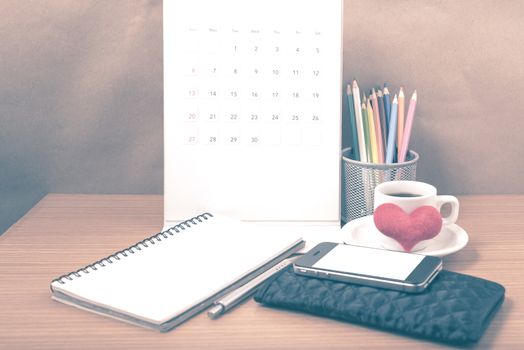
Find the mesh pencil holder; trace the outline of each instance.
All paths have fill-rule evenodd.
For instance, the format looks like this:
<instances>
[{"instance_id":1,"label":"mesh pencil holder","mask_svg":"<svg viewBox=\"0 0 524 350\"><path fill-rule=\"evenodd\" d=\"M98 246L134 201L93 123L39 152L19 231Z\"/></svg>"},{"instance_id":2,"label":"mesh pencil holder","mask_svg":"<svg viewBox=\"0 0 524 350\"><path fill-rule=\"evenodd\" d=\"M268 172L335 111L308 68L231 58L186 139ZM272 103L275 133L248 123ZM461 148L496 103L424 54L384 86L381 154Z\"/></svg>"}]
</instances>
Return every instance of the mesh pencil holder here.
<instances>
[{"instance_id":1,"label":"mesh pencil holder","mask_svg":"<svg viewBox=\"0 0 524 350\"><path fill-rule=\"evenodd\" d=\"M411 150L408 153L406 162L400 163L387 164L367 163L362 162L352 159L351 147L342 150L342 190L341 217L343 222L347 222L362 217L373 214L374 192L375 187L381 183L389 181L407 180L416 181L416 167L419 157L417 153Z\"/></svg>"}]
</instances>

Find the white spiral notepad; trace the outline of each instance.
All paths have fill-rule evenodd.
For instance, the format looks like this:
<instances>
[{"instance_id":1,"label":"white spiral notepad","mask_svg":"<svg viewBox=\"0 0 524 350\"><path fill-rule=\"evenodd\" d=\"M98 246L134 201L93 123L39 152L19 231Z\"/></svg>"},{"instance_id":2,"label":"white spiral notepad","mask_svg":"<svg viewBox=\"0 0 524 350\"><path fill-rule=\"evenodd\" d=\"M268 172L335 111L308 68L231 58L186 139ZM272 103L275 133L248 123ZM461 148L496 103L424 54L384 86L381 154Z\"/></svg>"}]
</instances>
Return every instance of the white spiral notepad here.
<instances>
[{"instance_id":1,"label":"white spiral notepad","mask_svg":"<svg viewBox=\"0 0 524 350\"><path fill-rule=\"evenodd\" d=\"M168 230L145 239L134 245L52 281L51 288L55 300L100 314L161 331L167 331L207 308L217 299L253 278L298 250L304 245L302 239L279 234L267 235L266 231L256 226L206 213L184 222Z\"/></svg>"}]
</instances>

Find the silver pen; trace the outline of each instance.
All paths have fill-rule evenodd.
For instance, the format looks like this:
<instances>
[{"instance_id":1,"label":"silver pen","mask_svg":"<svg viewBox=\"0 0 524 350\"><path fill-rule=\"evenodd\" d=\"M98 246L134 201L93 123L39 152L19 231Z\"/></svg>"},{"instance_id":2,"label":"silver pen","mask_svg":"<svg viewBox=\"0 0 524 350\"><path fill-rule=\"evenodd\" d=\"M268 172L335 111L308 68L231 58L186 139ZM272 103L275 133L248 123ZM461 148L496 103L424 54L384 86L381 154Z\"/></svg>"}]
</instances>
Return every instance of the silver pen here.
<instances>
[{"instance_id":1,"label":"silver pen","mask_svg":"<svg viewBox=\"0 0 524 350\"><path fill-rule=\"evenodd\" d=\"M261 274L249 282L235 290L221 299L215 302L213 307L208 312L208 316L213 319L215 319L255 293L258 287L265 281L279 271L290 265L299 256L286 259Z\"/></svg>"}]
</instances>

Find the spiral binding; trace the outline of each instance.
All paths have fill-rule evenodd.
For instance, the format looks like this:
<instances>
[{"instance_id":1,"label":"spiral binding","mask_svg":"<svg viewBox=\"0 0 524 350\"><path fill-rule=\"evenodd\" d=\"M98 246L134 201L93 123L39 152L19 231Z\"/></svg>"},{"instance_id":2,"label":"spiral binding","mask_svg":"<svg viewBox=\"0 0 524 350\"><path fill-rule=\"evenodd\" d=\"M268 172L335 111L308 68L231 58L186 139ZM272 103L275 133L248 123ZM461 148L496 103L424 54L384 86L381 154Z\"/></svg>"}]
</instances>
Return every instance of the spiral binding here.
<instances>
[{"instance_id":1,"label":"spiral binding","mask_svg":"<svg viewBox=\"0 0 524 350\"><path fill-rule=\"evenodd\" d=\"M130 256L127 254L134 254L143 249L149 247L148 243L153 245L166 239L174 235L173 231L178 233L191 227L198 224L198 222L203 222L203 220L207 220L214 215L208 213L204 213L202 214L180 223L172 227L167 230L153 235L131 246L83 267L75 271L61 276L51 282L57 282L61 284L66 284L67 280L71 281L76 277L82 277L82 274L88 274L93 271L97 271L101 267L106 267L105 263L112 264L117 260L121 260L124 257Z\"/></svg>"}]
</instances>

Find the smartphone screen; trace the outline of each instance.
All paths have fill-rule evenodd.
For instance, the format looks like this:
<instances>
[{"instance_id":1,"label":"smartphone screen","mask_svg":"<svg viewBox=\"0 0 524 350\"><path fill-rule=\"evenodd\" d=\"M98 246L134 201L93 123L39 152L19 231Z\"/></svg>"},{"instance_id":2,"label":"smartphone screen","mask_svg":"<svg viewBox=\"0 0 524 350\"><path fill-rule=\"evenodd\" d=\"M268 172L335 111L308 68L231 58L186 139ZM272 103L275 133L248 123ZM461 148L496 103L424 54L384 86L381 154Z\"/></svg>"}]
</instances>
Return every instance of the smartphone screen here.
<instances>
[{"instance_id":1,"label":"smartphone screen","mask_svg":"<svg viewBox=\"0 0 524 350\"><path fill-rule=\"evenodd\" d=\"M311 266L315 268L365 275L398 280L406 280L407 278L421 262L425 256L414 254L409 254L377 249L368 249L355 246L338 244L318 261Z\"/></svg>"}]
</instances>

